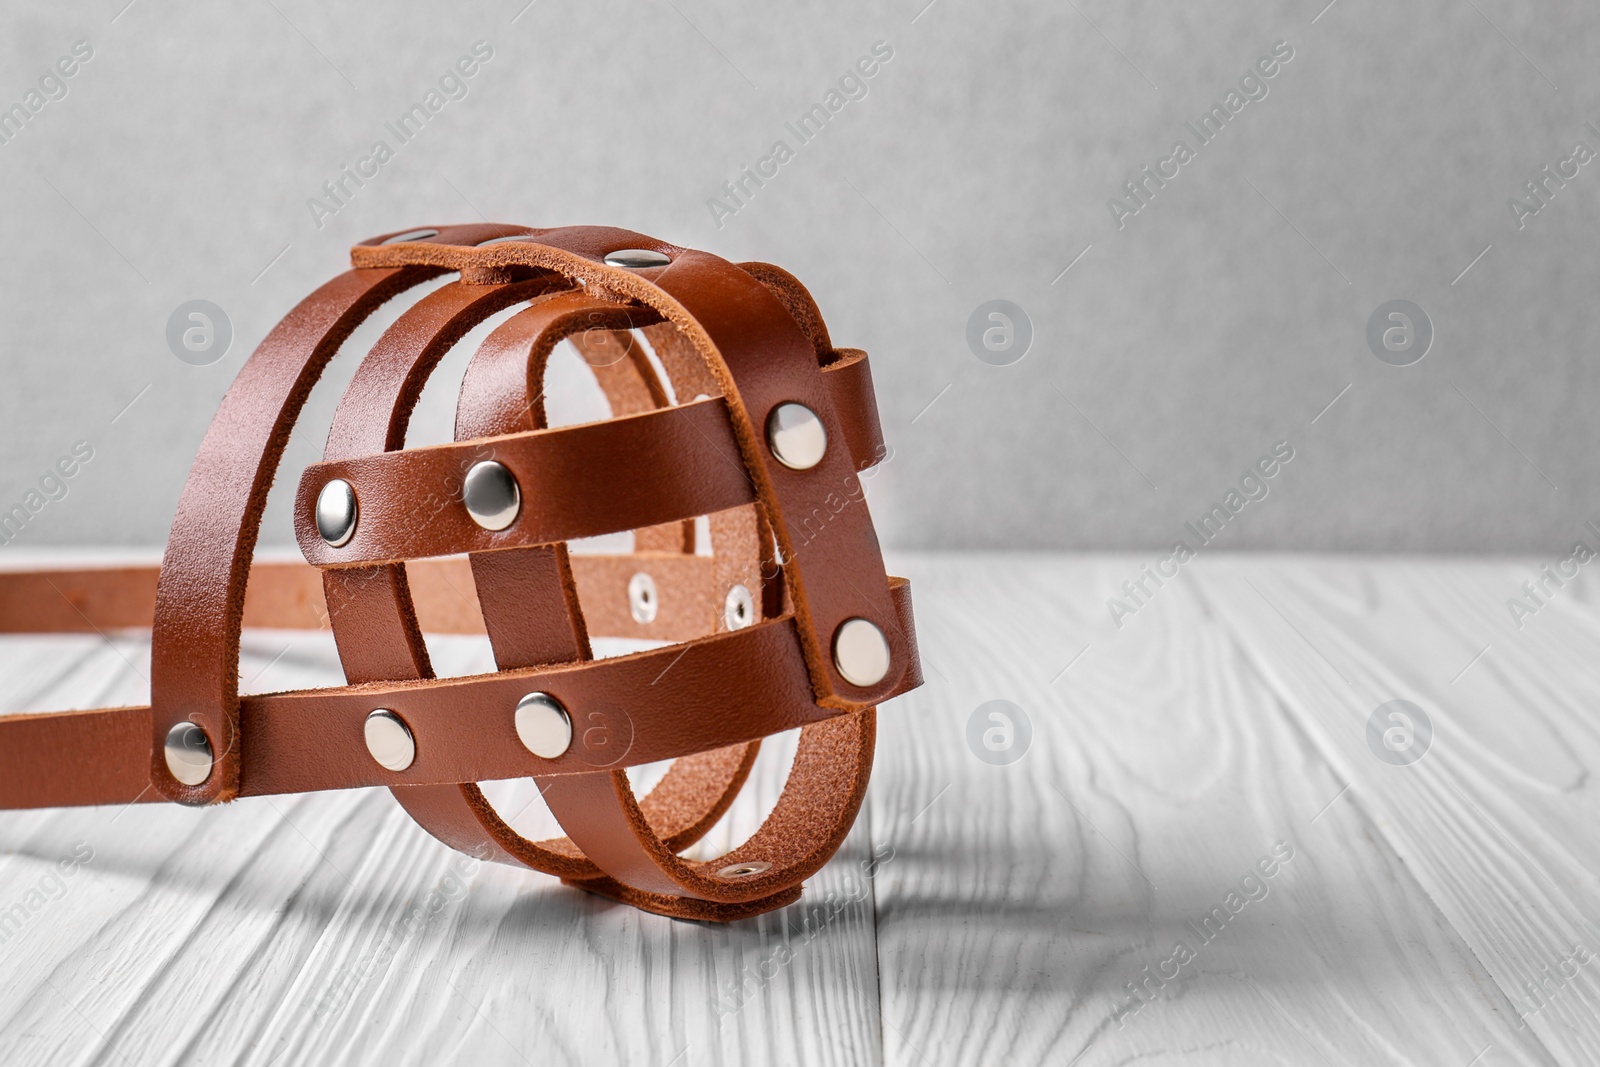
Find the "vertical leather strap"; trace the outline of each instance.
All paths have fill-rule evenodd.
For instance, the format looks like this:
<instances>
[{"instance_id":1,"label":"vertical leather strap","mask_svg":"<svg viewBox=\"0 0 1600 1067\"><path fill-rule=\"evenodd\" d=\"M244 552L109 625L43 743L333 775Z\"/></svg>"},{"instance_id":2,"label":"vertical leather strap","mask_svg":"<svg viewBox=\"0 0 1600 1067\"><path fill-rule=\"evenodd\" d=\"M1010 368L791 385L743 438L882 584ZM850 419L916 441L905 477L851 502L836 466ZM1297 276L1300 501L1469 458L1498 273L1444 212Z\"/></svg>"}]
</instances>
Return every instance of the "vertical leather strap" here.
<instances>
[{"instance_id":1,"label":"vertical leather strap","mask_svg":"<svg viewBox=\"0 0 1600 1067\"><path fill-rule=\"evenodd\" d=\"M652 833L624 775L569 776L547 790L544 798L572 840L611 877L605 882L585 885L648 909L674 914L725 918L720 909L748 907L761 900L760 911L777 905L837 849L857 813L870 770L875 734L874 710L869 709L803 730L789 785L769 819L752 839L713 864L688 862ZM833 419L819 381L814 398L792 381L820 378L817 343L826 343L826 332L808 336L785 305L763 283L723 260L685 251L666 269L649 272L658 285L699 305L698 317L713 334L718 362L696 353L713 379L740 365L748 377L765 379L769 394L804 402ZM554 233L540 234L540 242L592 254L595 234L585 230L569 243ZM830 432L832 458L855 476L842 429ZM665 340L663 328L650 334L677 365L686 368L691 361L685 349ZM609 230L603 239L627 247L650 247L649 238ZM864 526L872 554L878 550L864 508L858 508L852 526ZM743 379L733 373L729 404L746 387ZM667 286L664 279L687 261L694 265ZM752 865L752 872L732 879L720 872ZM846 544L854 531L847 526L840 531ZM796 359L811 373L796 373Z\"/></svg>"},{"instance_id":2,"label":"vertical leather strap","mask_svg":"<svg viewBox=\"0 0 1600 1067\"><path fill-rule=\"evenodd\" d=\"M246 583L267 493L297 416L326 364L357 325L388 299L442 271L435 268L411 267L401 269L348 271L316 290L279 323L241 369L209 427L187 479L165 551L156 600L152 638L151 782L168 799L194 804L230 799L238 792L240 760L238 729L238 651ZM200 725L210 741L216 762L209 778L198 786L185 786L171 776L162 754L167 732L185 720Z\"/></svg>"},{"instance_id":3,"label":"vertical leather strap","mask_svg":"<svg viewBox=\"0 0 1600 1067\"><path fill-rule=\"evenodd\" d=\"M238 730L238 649L246 585L267 494L294 424L322 370L354 329L388 299L448 269L433 265L351 270L320 287L279 322L245 363L214 416L186 480L163 559L152 631L151 781L162 797L197 805L237 796L241 763ZM172 727L187 721L206 731L215 756L212 774L199 786L185 786L172 777L162 756L165 739ZM453 246L470 246L507 232L505 226L485 224L439 228L418 239Z\"/></svg>"},{"instance_id":4,"label":"vertical leather strap","mask_svg":"<svg viewBox=\"0 0 1600 1067\"><path fill-rule=\"evenodd\" d=\"M506 321L486 339L470 363L462 385L456 424L458 440L542 428L546 423L542 386L548 359L557 341L571 329L625 328L652 321L655 316L641 309L598 303L580 293L557 293L542 299ZM498 667L505 669L590 658L590 649L563 545L474 554L470 559ZM461 851L524 865L572 879L598 878L602 873L567 837L535 842L521 836L501 818L475 782L457 786L411 787L393 790L405 809L430 833ZM677 848L686 847L706 832L732 803L747 777L760 745L756 742L678 759L645 800L646 816L654 829ZM597 376L616 416L666 402L647 362L623 356ZM623 332L610 340L621 352L632 352ZM536 779L547 798L555 779Z\"/></svg>"},{"instance_id":5,"label":"vertical leather strap","mask_svg":"<svg viewBox=\"0 0 1600 1067\"><path fill-rule=\"evenodd\" d=\"M434 291L401 316L362 360L336 410L324 455L331 460L402 448L410 416L430 372L462 335L491 315L560 285L552 277L505 285L474 285L458 281ZM396 563L327 571L324 584L330 618L347 679L352 683L433 676L406 582L405 565ZM358 511L377 512L385 500L358 500Z\"/></svg>"}]
</instances>

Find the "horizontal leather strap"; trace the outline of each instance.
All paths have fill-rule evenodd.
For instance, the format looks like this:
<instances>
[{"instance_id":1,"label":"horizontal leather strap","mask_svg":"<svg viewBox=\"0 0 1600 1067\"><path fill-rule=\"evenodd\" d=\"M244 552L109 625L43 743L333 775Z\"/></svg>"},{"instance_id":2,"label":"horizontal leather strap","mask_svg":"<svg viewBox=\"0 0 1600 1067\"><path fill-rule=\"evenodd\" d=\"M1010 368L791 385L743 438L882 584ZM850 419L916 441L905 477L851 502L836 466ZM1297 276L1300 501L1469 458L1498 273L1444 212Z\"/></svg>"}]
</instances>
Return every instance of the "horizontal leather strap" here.
<instances>
[{"instance_id":1,"label":"horizontal leather strap","mask_svg":"<svg viewBox=\"0 0 1600 1067\"><path fill-rule=\"evenodd\" d=\"M342 547L333 547L316 534L314 521L296 522L297 536L307 561L319 566L352 566L555 543L655 525L724 510L754 500L754 490L739 461L723 399L714 398L678 407L592 423L384 453L308 466L298 489L296 508L303 515L313 515L319 493L332 478L344 479L354 487L360 512L353 538ZM479 527L460 504L461 478L476 462L493 460L507 467L519 484L522 503L516 520L500 532Z\"/></svg>"},{"instance_id":2,"label":"horizontal leather strap","mask_svg":"<svg viewBox=\"0 0 1600 1067\"><path fill-rule=\"evenodd\" d=\"M133 803L138 800L157 801L166 800L150 786L150 707L141 706L91 710L0 716L0 808L12 809Z\"/></svg>"},{"instance_id":3,"label":"horizontal leather strap","mask_svg":"<svg viewBox=\"0 0 1600 1067\"><path fill-rule=\"evenodd\" d=\"M712 558L678 553L641 553L630 555L573 555L570 560L588 624L597 636L675 641L689 640L715 630L726 591L718 585ZM79 633L150 627L160 567L150 565L94 567L48 571L0 571L0 633ZM320 570L296 561L259 561L251 568L243 624L246 628L323 629L328 623ZM410 587L425 632L481 635L486 632L469 564L465 558L419 560L406 566ZM646 625L632 616L627 587L630 578L641 571L650 575L658 591L656 618Z\"/></svg>"},{"instance_id":4,"label":"horizontal leather strap","mask_svg":"<svg viewBox=\"0 0 1600 1067\"><path fill-rule=\"evenodd\" d=\"M296 522L297 539L308 562L320 567L339 568L549 544L693 518L752 502L756 491L743 465L724 398L713 398L598 422L386 452L307 466L298 485L295 510L303 516L313 516L319 492L333 479L347 480L355 489L360 514L352 540L337 548L318 537L313 519ZM824 368L823 381L846 412L847 441L859 471L877 464L884 456L878 420L856 412L877 412L865 353L852 350ZM515 521L503 531L489 531L477 525L459 504L463 476L475 463L490 460L506 466L518 482L523 504Z\"/></svg>"},{"instance_id":5,"label":"horizontal leather strap","mask_svg":"<svg viewBox=\"0 0 1600 1067\"><path fill-rule=\"evenodd\" d=\"M723 747L838 716L839 711L791 699L806 686L806 670L792 616L630 656L473 676L384 683L243 697L241 701L242 771L239 796L249 796L378 785L424 785L578 773L633 766ZM149 785L148 708L0 716L0 808L30 808L161 799ZM575 729L571 749L556 760L539 759L521 746L514 727L514 707L527 692L551 693L567 708ZM417 745L416 760L403 772L389 772L372 761L364 741L365 718L376 708L389 708L407 722ZM913 636L909 584L895 577L890 584L898 621L909 642ZM627 709L606 702L606 693L648 693L648 705ZM916 656L893 691L905 692L921 683ZM88 759L98 770L93 776L74 773Z\"/></svg>"}]
</instances>

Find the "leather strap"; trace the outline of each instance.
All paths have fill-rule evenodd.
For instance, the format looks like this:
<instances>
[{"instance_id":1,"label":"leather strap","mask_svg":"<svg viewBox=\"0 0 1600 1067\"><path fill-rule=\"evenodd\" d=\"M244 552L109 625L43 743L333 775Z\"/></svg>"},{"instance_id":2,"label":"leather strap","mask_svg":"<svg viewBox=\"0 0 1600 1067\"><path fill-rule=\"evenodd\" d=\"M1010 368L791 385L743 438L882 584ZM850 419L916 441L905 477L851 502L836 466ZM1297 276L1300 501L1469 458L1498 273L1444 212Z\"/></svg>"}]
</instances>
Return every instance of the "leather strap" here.
<instances>
[{"instance_id":1,"label":"leather strap","mask_svg":"<svg viewBox=\"0 0 1600 1067\"><path fill-rule=\"evenodd\" d=\"M151 762L151 782L167 798L193 804L228 799L237 793L241 754L238 747L237 656L245 583L268 488L293 424L320 372L347 335L385 300L438 271L396 270L387 272L351 271L333 280L306 299L279 324L245 364L210 425L182 493L163 562L152 631L152 749L159 754L170 728L186 720L202 726L218 755L212 776L202 786L186 787L173 778L160 757Z\"/></svg>"},{"instance_id":2,"label":"leather strap","mask_svg":"<svg viewBox=\"0 0 1600 1067\"><path fill-rule=\"evenodd\" d=\"M488 224L377 238L353 249L354 268L309 296L262 343L223 402L186 485L163 565L0 574L0 632L100 630L153 621L152 707L0 717L0 806L27 807L172 799L195 804L244 795L385 784L434 836L474 854L530 866L651 911L724 921L782 906L837 848L859 809L872 759L876 702L920 684L907 586L885 576L856 473L886 456L864 353L834 349L814 301L795 278L770 264L735 264L618 229L537 230ZM358 368L335 416L325 460L303 473L296 504L296 534L310 567L251 560L265 496L291 427L322 368L363 318L403 290L452 269L461 279L429 294L398 318ZM333 689L238 698L237 655L242 625L332 626L349 685ZM676 855L722 817L747 777L762 736L802 728L790 784L752 839L714 862L689 863ZM520 304L476 353L462 386L455 445L405 449L408 417L437 361L478 321ZM591 367L613 410L603 423L545 429L541 382L551 350L567 338ZM467 519L459 500L461 473L483 457L504 463L522 487L523 511L507 530L489 533ZM534 843L519 836L493 811L476 782L532 774L569 837ZM803 402L824 424L829 445L811 470L789 470L769 454L763 428L772 409ZM574 742L554 760L533 756L518 742L510 709L531 690L554 695L574 718ZM855 616L877 623L889 643L891 671L874 685L853 685L832 662L832 634ZM472 678L433 679L423 631L488 633L500 670ZM355 484L361 505L355 538L334 550L314 530L315 495L334 476ZM204 729L216 757L201 786L181 786L167 769L161 742L184 720ZM404 771L385 770L368 755L362 729L375 707L394 711L410 729L418 754ZM635 552L622 556L568 556L567 540L633 528ZM595 662L589 632L687 643ZM664 759L676 761L650 795L636 799L621 768ZM628 580L649 574L659 596L645 616L629 609ZM629 269L604 262L620 248L661 253L665 266ZM696 544L695 517L706 516L711 545ZM727 604L749 605L754 619L724 615Z\"/></svg>"},{"instance_id":3,"label":"leather strap","mask_svg":"<svg viewBox=\"0 0 1600 1067\"><path fill-rule=\"evenodd\" d=\"M725 399L717 397L585 425L466 438L454 444L382 452L307 466L297 492L297 511L312 515L320 489L335 477L353 484L362 503L361 520L351 541L335 548L320 537L311 523L296 528L305 559L319 566L346 567L554 543L689 519L753 502L756 489L742 468ZM515 522L503 531L488 531L476 525L455 503L463 471L481 460L494 460L511 470L526 501ZM853 443L867 451L854 456L860 470L876 464L882 443L869 439ZM833 395L863 388L859 377L825 371L823 380L840 379ZM605 493L577 493L570 490L583 482L605 487ZM859 362L834 364L847 370Z\"/></svg>"},{"instance_id":4,"label":"leather strap","mask_svg":"<svg viewBox=\"0 0 1600 1067\"><path fill-rule=\"evenodd\" d=\"M645 552L627 556L575 555L570 562L586 618L604 636L675 641L685 640L711 632L722 613L716 559L678 553ZM159 570L155 565L30 571L0 571L0 633L81 633L149 627L156 599ZM301 562L258 560L252 566L242 622L246 628L317 629L329 626L322 588L322 572ZM485 634L470 566L464 558L416 560L408 566L409 585L425 632L443 634ZM627 582L644 566L664 591L655 620L645 626L632 617L626 592Z\"/></svg>"},{"instance_id":5,"label":"leather strap","mask_svg":"<svg viewBox=\"0 0 1600 1067\"><path fill-rule=\"evenodd\" d=\"M785 699L807 676L792 633L793 620L787 618L629 656L453 678L390 682L242 697L240 726L251 738L243 768L241 797L377 785L426 784L593 772L596 768L634 766L726 746L838 716L838 712ZM131 802L144 792L149 800L162 799L148 788L149 741L120 732L132 720L148 721L149 707L0 716L0 808L27 808ZM608 737L576 731L572 749L556 760L540 760L517 742L509 710L530 690L553 693L569 707L613 712ZM362 737L363 720L376 707L388 707L402 714L416 739L418 760L403 772L386 771L371 759ZM635 716L615 702L615 692L649 692L652 713ZM908 588L897 585L903 619L910 623Z\"/></svg>"}]
</instances>

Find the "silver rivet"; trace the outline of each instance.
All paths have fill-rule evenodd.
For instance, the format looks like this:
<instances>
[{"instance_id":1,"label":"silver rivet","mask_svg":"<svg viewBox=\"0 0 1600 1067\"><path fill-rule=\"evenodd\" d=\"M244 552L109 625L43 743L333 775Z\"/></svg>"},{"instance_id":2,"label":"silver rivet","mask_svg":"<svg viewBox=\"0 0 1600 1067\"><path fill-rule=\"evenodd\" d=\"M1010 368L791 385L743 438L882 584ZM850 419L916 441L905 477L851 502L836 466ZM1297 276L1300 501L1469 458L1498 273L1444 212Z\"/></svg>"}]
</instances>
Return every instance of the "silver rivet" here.
<instances>
[{"instance_id":1,"label":"silver rivet","mask_svg":"<svg viewBox=\"0 0 1600 1067\"><path fill-rule=\"evenodd\" d=\"M435 229L416 229L418 230L407 231L387 238L381 243L385 245L404 242L419 241L439 235L439 231Z\"/></svg>"},{"instance_id":2,"label":"silver rivet","mask_svg":"<svg viewBox=\"0 0 1600 1067\"><path fill-rule=\"evenodd\" d=\"M750 626L754 621L755 614L753 597L748 588L741 584L736 584L729 591L725 599L724 621L728 630L737 630Z\"/></svg>"},{"instance_id":3,"label":"silver rivet","mask_svg":"<svg viewBox=\"0 0 1600 1067\"><path fill-rule=\"evenodd\" d=\"M358 516L358 503L353 487L344 479L332 479L324 486L318 495L315 512L315 522L320 535L331 547L339 547L348 543L354 535Z\"/></svg>"},{"instance_id":4,"label":"silver rivet","mask_svg":"<svg viewBox=\"0 0 1600 1067\"><path fill-rule=\"evenodd\" d=\"M414 761L416 750L414 739L409 729L401 718L391 710L380 708L370 713L365 721L364 732L366 745L375 762L389 770L397 772L407 769Z\"/></svg>"},{"instance_id":5,"label":"silver rivet","mask_svg":"<svg viewBox=\"0 0 1600 1067\"><path fill-rule=\"evenodd\" d=\"M769 448L780 463L794 470L807 470L817 465L823 457L827 447L827 433L819 417L810 409L802 404L787 402L778 405L772 410L767 420L766 431Z\"/></svg>"},{"instance_id":6,"label":"silver rivet","mask_svg":"<svg viewBox=\"0 0 1600 1067\"><path fill-rule=\"evenodd\" d=\"M631 269L642 269L666 266L671 262L670 257L660 252L646 249L622 249L611 252L603 258L606 265Z\"/></svg>"},{"instance_id":7,"label":"silver rivet","mask_svg":"<svg viewBox=\"0 0 1600 1067\"><path fill-rule=\"evenodd\" d=\"M874 624L863 618L849 618L837 628L833 642L833 654L835 665L841 675L851 684L862 687L874 686L887 675L891 661L889 645L882 631Z\"/></svg>"},{"instance_id":8,"label":"silver rivet","mask_svg":"<svg viewBox=\"0 0 1600 1067\"><path fill-rule=\"evenodd\" d=\"M654 621L657 616L659 606L656 584L649 574L640 572L633 575L628 584L628 594L631 613L634 620L641 624L648 624Z\"/></svg>"},{"instance_id":9,"label":"silver rivet","mask_svg":"<svg viewBox=\"0 0 1600 1067\"><path fill-rule=\"evenodd\" d=\"M541 691L525 695L518 703L515 710L515 727L521 743L533 755L546 759L555 759L564 754L570 745L573 734L570 719L564 707L553 697Z\"/></svg>"},{"instance_id":10,"label":"silver rivet","mask_svg":"<svg viewBox=\"0 0 1600 1067\"><path fill-rule=\"evenodd\" d=\"M515 520L520 510L520 491L515 479L507 468L495 461L482 461L472 466L466 474L463 484L463 501L470 516L480 527L493 531L503 530Z\"/></svg>"},{"instance_id":11,"label":"silver rivet","mask_svg":"<svg viewBox=\"0 0 1600 1067\"><path fill-rule=\"evenodd\" d=\"M510 242L532 242L536 240L535 236L531 234L517 234L497 237L479 242L476 247L483 247Z\"/></svg>"},{"instance_id":12,"label":"silver rivet","mask_svg":"<svg viewBox=\"0 0 1600 1067\"><path fill-rule=\"evenodd\" d=\"M750 861L724 867L717 872L719 876L726 878L735 878L746 877L764 872L770 869L772 864L762 861Z\"/></svg>"},{"instance_id":13,"label":"silver rivet","mask_svg":"<svg viewBox=\"0 0 1600 1067\"><path fill-rule=\"evenodd\" d=\"M164 754L168 770L177 781L188 786L197 786L206 781L212 770L214 761L212 747L203 729L194 723L185 721L177 724L170 729L165 739Z\"/></svg>"}]
</instances>

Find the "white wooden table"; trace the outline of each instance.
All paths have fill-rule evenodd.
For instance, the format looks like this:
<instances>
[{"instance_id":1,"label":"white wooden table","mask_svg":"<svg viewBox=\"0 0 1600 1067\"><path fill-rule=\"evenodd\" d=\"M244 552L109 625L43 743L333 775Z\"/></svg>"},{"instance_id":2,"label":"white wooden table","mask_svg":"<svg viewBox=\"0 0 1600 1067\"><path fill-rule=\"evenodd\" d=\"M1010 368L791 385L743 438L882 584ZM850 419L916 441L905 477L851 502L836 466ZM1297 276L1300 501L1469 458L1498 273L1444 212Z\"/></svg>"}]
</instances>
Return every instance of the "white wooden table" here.
<instances>
[{"instance_id":1,"label":"white wooden table","mask_svg":"<svg viewBox=\"0 0 1600 1067\"><path fill-rule=\"evenodd\" d=\"M1117 630L1105 605L1153 556L910 556L892 562L913 580L928 686L884 709L875 777L860 821L844 848L791 909L726 927L674 922L582 895L540 875L466 861L426 836L382 790L251 800L204 812L159 806L0 815L0 914L15 917L0 946L0 1064L741 1064L1594 1064L1600 1059L1600 781L1600 606L1587 573L1553 593L1518 630L1506 603L1546 561L1214 556L1192 562ZM145 700L148 644L130 636L0 640L0 698L6 711ZM242 678L255 692L339 681L325 634L247 633ZM1027 750L968 745L968 718L993 699L1015 702L1032 726ZM1419 761L1387 762L1420 752L1425 729L1386 718L1369 745L1368 717L1395 698L1424 709L1433 735ZM442 666L457 673L484 668L486 649L460 639L435 646ZM770 745L755 791L770 806L783 771L782 745ZM748 830L761 813L751 801L714 838Z\"/></svg>"}]
</instances>

